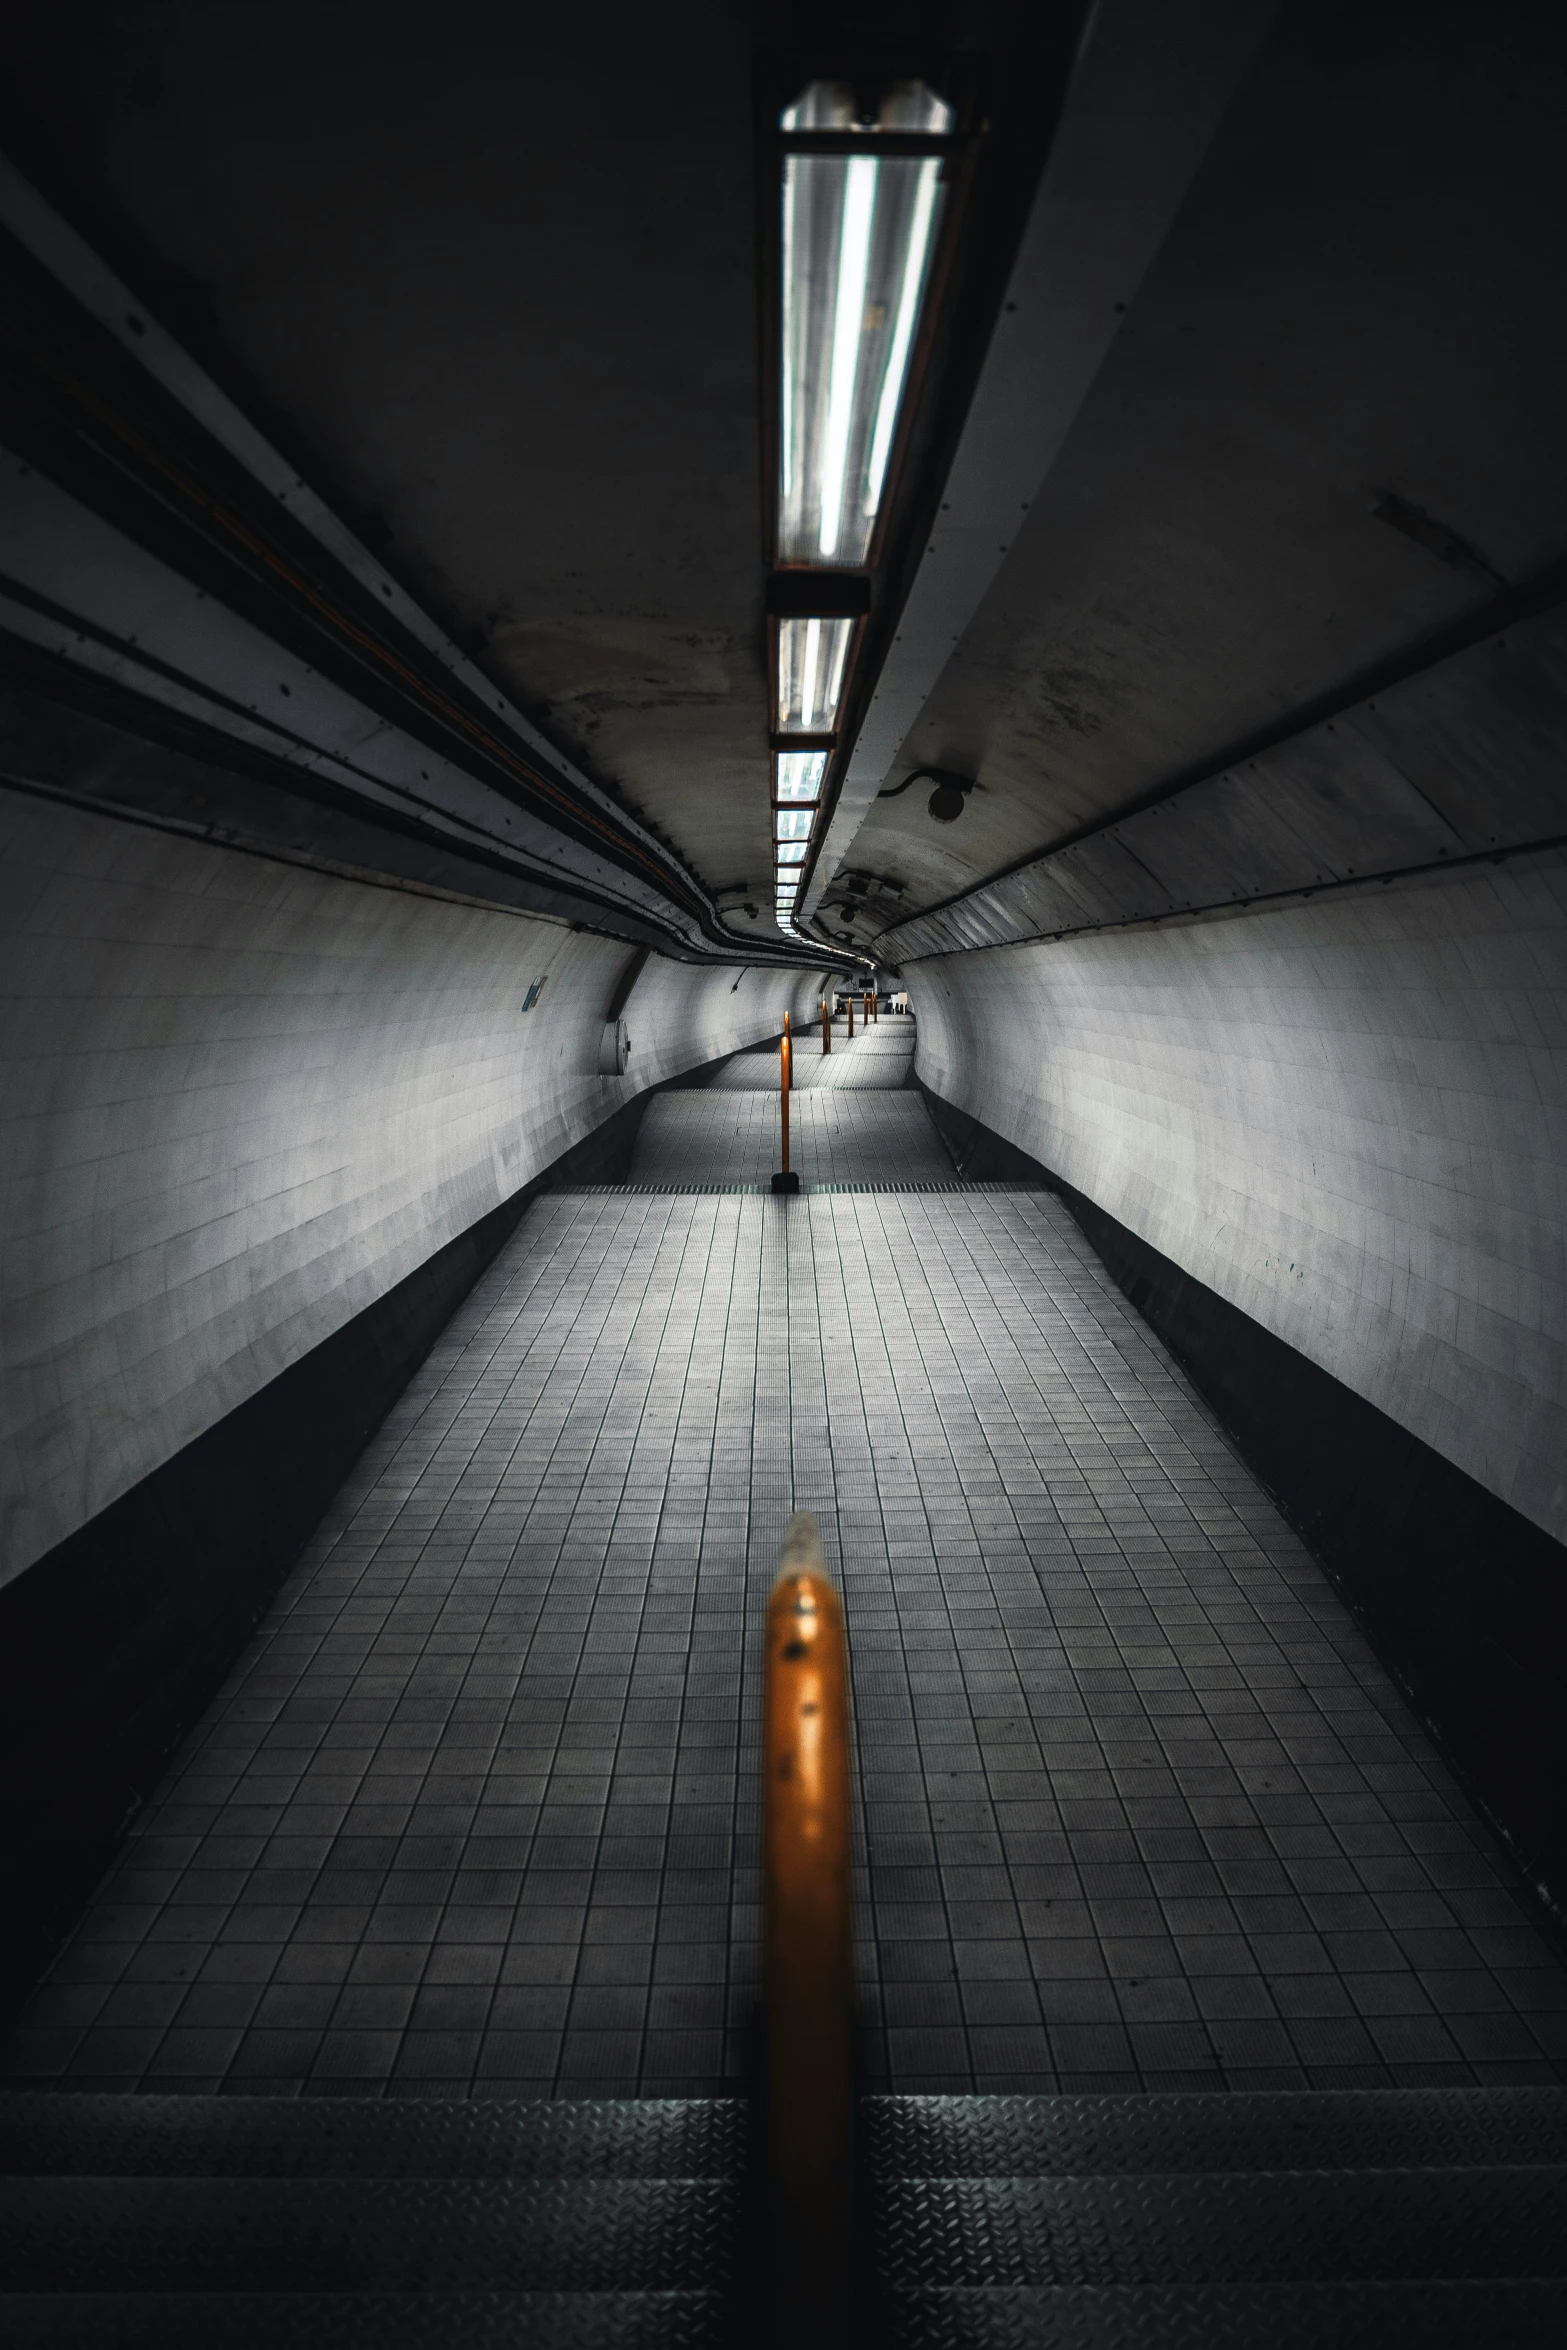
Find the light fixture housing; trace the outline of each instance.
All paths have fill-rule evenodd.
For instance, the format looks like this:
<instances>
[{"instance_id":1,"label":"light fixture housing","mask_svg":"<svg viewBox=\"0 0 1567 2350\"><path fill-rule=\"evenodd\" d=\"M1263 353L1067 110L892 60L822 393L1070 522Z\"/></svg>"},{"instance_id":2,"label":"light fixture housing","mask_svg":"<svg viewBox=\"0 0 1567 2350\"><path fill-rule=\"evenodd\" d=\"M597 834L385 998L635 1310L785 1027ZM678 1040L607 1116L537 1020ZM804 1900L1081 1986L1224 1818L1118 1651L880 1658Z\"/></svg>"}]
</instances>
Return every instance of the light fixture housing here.
<instances>
[{"instance_id":1,"label":"light fixture housing","mask_svg":"<svg viewBox=\"0 0 1567 2350\"><path fill-rule=\"evenodd\" d=\"M829 754L823 749L780 751L774 757L773 821L776 905L781 919L785 911L792 914L818 808L821 784Z\"/></svg>"},{"instance_id":2,"label":"light fixture housing","mask_svg":"<svg viewBox=\"0 0 1567 2350\"><path fill-rule=\"evenodd\" d=\"M957 127L953 107L919 81L892 82L867 118L847 82L818 79L782 111L777 558L781 563L855 567L868 562L884 496L947 195L943 159Z\"/></svg>"},{"instance_id":3,"label":"light fixture housing","mask_svg":"<svg viewBox=\"0 0 1567 2350\"><path fill-rule=\"evenodd\" d=\"M783 751L775 759L774 799L779 803L808 803L814 805L819 799L828 757L826 750Z\"/></svg>"},{"instance_id":4,"label":"light fixture housing","mask_svg":"<svg viewBox=\"0 0 1567 2350\"><path fill-rule=\"evenodd\" d=\"M904 57L772 61L761 154L777 223L764 325L772 443L768 662L774 809L811 810L807 824L774 822L777 901L793 909L829 808L845 734L855 723L867 648L884 623L873 614L876 567L900 564L917 484L900 483L952 261L981 118L972 58L913 65Z\"/></svg>"},{"instance_id":5,"label":"light fixture housing","mask_svg":"<svg viewBox=\"0 0 1567 2350\"><path fill-rule=\"evenodd\" d=\"M834 734L851 640L856 624L852 617L784 617L777 622L776 727L779 734Z\"/></svg>"}]
</instances>

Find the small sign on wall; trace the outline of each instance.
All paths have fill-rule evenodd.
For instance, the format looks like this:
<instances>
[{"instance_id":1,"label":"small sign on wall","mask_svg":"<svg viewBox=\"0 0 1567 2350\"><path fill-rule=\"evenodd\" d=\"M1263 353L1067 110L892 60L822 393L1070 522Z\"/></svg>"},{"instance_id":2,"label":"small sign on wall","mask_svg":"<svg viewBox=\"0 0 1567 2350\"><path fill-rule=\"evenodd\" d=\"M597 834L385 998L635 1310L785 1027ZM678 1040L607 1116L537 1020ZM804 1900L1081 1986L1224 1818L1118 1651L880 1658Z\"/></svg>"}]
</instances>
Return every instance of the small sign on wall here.
<instances>
[{"instance_id":1,"label":"small sign on wall","mask_svg":"<svg viewBox=\"0 0 1567 2350\"><path fill-rule=\"evenodd\" d=\"M532 1010L538 1002L547 982L548 974L536 979L529 987L523 1000L522 1009L525 1013Z\"/></svg>"}]
</instances>

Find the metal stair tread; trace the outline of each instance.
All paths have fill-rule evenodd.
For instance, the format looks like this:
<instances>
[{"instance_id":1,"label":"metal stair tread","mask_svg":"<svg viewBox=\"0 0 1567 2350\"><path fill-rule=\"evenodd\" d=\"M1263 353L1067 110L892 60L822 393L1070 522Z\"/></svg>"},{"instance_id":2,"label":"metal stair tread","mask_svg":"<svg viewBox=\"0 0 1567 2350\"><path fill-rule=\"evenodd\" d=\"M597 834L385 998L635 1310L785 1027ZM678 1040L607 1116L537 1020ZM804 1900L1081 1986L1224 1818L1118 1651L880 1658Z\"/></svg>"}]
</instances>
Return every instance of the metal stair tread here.
<instances>
[{"instance_id":1,"label":"metal stair tread","mask_svg":"<svg viewBox=\"0 0 1567 2350\"><path fill-rule=\"evenodd\" d=\"M518 2293L489 2292L324 2294L299 2291L221 2294L199 2292L0 2294L0 2337L10 2350L213 2350L360 2350L513 2350L523 2342L532 2350L715 2350L727 2338L729 2306L717 2292L661 2290L644 2292Z\"/></svg>"},{"instance_id":2,"label":"metal stair tread","mask_svg":"<svg viewBox=\"0 0 1567 2350\"><path fill-rule=\"evenodd\" d=\"M1556 2279L1296 2282L1279 2285L940 2288L888 2295L885 2333L902 2350L1328 2350L1473 2350L1476 2345L1505 2343L1509 2350L1552 2350L1567 2337L1567 2283Z\"/></svg>"},{"instance_id":3,"label":"metal stair tread","mask_svg":"<svg viewBox=\"0 0 1567 2350\"><path fill-rule=\"evenodd\" d=\"M872 2203L877 2267L885 2288L950 2285L1159 2284L1420 2278L1567 2276L1567 2166L1497 2168L1134 2174L1018 2179L909 2178L881 2181Z\"/></svg>"},{"instance_id":4,"label":"metal stair tread","mask_svg":"<svg viewBox=\"0 0 1567 2350\"><path fill-rule=\"evenodd\" d=\"M735 2178L743 2165L746 2117L742 2100L543 2100L174 2096L17 2092L0 2096L0 2175L508 2178Z\"/></svg>"},{"instance_id":5,"label":"metal stair tread","mask_svg":"<svg viewBox=\"0 0 1567 2350\"><path fill-rule=\"evenodd\" d=\"M1350 2168L1470 2167L1567 2162L1567 2088L1151 2093L1090 2096L988 2097L877 2097L864 2100L861 2118L872 2160L885 2175L960 2177Z\"/></svg>"},{"instance_id":6,"label":"metal stair tread","mask_svg":"<svg viewBox=\"0 0 1567 2350\"><path fill-rule=\"evenodd\" d=\"M269 2291L285 2279L295 2290L586 2290L721 2287L727 2280L739 2218L739 2188L727 2181L266 2178L71 2178L0 2181L0 2289L46 2292L59 2289Z\"/></svg>"}]
</instances>

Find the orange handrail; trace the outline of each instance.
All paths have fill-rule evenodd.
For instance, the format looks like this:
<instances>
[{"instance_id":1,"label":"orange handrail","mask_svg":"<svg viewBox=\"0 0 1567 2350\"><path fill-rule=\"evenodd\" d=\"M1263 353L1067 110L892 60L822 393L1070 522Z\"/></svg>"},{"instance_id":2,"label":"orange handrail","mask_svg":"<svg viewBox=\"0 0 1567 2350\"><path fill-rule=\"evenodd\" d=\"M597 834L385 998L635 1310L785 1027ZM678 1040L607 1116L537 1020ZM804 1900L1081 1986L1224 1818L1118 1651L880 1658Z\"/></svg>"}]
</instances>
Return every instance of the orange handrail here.
<instances>
[{"instance_id":1,"label":"orange handrail","mask_svg":"<svg viewBox=\"0 0 1567 2350\"><path fill-rule=\"evenodd\" d=\"M848 1678L840 1602L826 1574L814 1517L798 1512L791 1519L768 1611L765 1652L763 1808L763 1958L768 2134L777 2340L789 2350L842 2350L851 2337L853 2194L852 1970Z\"/></svg>"},{"instance_id":2,"label":"orange handrail","mask_svg":"<svg viewBox=\"0 0 1567 2350\"><path fill-rule=\"evenodd\" d=\"M786 1176L790 1171L790 1124L789 1105L792 1086L792 1042L789 1013L786 1009L780 1046L781 1062L781 1167Z\"/></svg>"}]
</instances>

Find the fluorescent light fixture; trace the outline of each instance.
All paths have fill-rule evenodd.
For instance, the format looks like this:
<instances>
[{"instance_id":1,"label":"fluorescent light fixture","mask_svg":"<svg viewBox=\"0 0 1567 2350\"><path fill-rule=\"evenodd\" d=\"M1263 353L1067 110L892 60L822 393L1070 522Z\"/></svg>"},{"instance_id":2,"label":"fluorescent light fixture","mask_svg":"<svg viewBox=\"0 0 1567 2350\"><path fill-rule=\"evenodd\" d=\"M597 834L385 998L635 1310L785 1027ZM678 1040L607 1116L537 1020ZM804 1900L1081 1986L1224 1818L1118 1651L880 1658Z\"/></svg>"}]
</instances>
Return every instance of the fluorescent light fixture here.
<instances>
[{"instance_id":1,"label":"fluorescent light fixture","mask_svg":"<svg viewBox=\"0 0 1567 2350\"><path fill-rule=\"evenodd\" d=\"M775 797L778 801L814 802L818 799L827 764L827 754L823 752L786 752L778 755L776 760Z\"/></svg>"},{"instance_id":2,"label":"fluorescent light fixture","mask_svg":"<svg viewBox=\"0 0 1567 2350\"><path fill-rule=\"evenodd\" d=\"M872 522L879 506L922 290L939 188L940 166L934 158L921 162L916 186L913 223L910 230L890 352L883 378L865 484L863 514Z\"/></svg>"},{"instance_id":3,"label":"fluorescent light fixture","mask_svg":"<svg viewBox=\"0 0 1567 2350\"><path fill-rule=\"evenodd\" d=\"M883 91L874 120L858 120L854 90L846 82L819 80L808 85L780 116L780 128L786 132L827 132L860 135L873 142L882 133L922 133L939 136L950 134L957 124L954 109L923 82L911 80L892 83Z\"/></svg>"},{"instance_id":4,"label":"fluorescent light fixture","mask_svg":"<svg viewBox=\"0 0 1567 2350\"><path fill-rule=\"evenodd\" d=\"M775 840L782 841L808 839L814 819L814 813L810 808L779 808L775 814Z\"/></svg>"},{"instance_id":5,"label":"fluorescent light fixture","mask_svg":"<svg viewBox=\"0 0 1567 2350\"><path fill-rule=\"evenodd\" d=\"M808 844L802 841L777 844L775 861L779 869L804 863Z\"/></svg>"},{"instance_id":6,"label":"fluorescent light fixture","mask_svg":"<svg viewBox=\"0 0 1567 2350\"><path fill-rule=\"evenodd\" d=\"M778 623L778 726L784 732L828 733L835 727L850 639L855 623L851 618L782 618Z\"/></svg>"},{"instance_id":7,"label":"fluorescent light fixture","mask_svg":"<svg viewBox=\"0 0 1567 2350\"><path fill-rule=\"evenodd\" d=\"M842 165L843 184L826 419L819 450L820 477L816 551L823 560L833 559L845 530L844 490L857 384L861 370L861 346L868 324L870 243L880 164L875 157L856 156ZM863 560L862 548L846 552L846 561Z\"/></svg>"},{"instance_id":8,"label":"fluorescent light fixture","mask_svg":"<svg viewBox=\"0 0 1567 2350\"><path fill-rule=\"evenodd\" d=\"M779 561L855 567L865 562L883 491L944 199L941 157L875 153L882 132L949 133L953 110L918 83L888 90L874 123L856 123L853 97L842 84L814 83L780 119L784 132L845 131L865 141L865 153L785 155L782 193Z\"/></svg>"}]
</instances>

